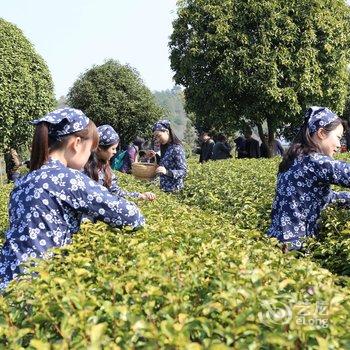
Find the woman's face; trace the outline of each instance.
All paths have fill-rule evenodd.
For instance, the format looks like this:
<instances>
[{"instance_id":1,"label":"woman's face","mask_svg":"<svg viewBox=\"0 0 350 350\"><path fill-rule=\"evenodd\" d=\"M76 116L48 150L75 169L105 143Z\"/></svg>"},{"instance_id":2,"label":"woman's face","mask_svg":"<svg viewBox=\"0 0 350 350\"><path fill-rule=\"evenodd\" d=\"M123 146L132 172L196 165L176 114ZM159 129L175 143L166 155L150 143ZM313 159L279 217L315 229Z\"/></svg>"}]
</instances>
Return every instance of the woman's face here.
<instances>
[{"instance_id":1,"label":"woman's face","mask_svg":"<svg viewBox=\"0 0 350 350\"><path fill-rule=\"evenodd\" d=\"M154 136L154 140L159 143L159 144L164 145L168 143L170 139L170 135L168 130L164 130L166 131L155 131L153 135Z\"/></svg>"},{"instance_id":2,"label":"woman's face","mask_svg":"<svg viewBox=\"0 0 350 350\"><path fill-rule=\"evenodd\" d=\"M97 152L97 156L100 160L104 161L108 161L115 155L117 151L118 143L113 145L112 145L107 148L98 147Z\"/></svg>"},{"instance_id":3,"label":"woman's face","mask_svg":"<svg viewBox=\"0 0 350 350\"><path fill-rule=\"evenodd\" d=\"M325 156L333 157L334 153L337 152L341 145L340 141L343 135L343 128L342 124L340 124L333 130L328 133L319 134L316 141L319 147L323 154L327 155Z\"/></svg>"}]
</instances>

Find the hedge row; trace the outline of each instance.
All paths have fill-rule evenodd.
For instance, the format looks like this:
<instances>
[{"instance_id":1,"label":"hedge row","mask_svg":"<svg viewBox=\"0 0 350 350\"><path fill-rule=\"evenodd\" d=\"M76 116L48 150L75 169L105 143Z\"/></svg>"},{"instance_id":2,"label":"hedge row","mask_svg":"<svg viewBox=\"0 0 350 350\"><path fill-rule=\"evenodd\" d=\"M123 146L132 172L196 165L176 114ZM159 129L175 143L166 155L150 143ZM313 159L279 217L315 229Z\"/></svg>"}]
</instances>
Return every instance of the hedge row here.
<instances>
[{"instance_id":1,"label":"hedge row","mask_svg":"<svg viewBox=\"0 0 350 350\"><path fill-rule=\"evenodd\" d=\"M57 251L52 259L38 262L35 279L27 275L12 284L0 300L0 348L63 349L117 349L121 348L216 349L234 348L239 349L337 349L350 347L350 316L350 294L347 289L335 285L336 278L328 271L305 259L297 259L292 255L283 255L272 239L268 240L256 229L240 229L222 216L183 204L173 196L157 192L157 202L140 204L149 224L144 229L135 233L111 229L102 223L84 225L79 233L75 235L73 244ZM129 185L145 190L150 187L127 178ZM6 201L5 191L1 191L1 202Z\"/></svg>"},{"instance_id":2,"label":"hedge row","mask_svg":"<svg viewBox=\"0 0 350 350\"><path fill-rule=\"evenodd\" d=\"M194 161L191 164L190 170L185 189L178 197L181 202L199 207L204 210L224 216L236 226L245 229L252 228L260 230L263 237L270 223L270 212L275 190L277 168L280 158L274 159L257 159L231 160L207 163L202 165ZM333 206L325 210L322 216L321 235L316 239L310 240L306 246L306 254L320 265L339 275L350 276L350 211ZM342 154L338 156L341 160L350 161L349 154ZM336 190L347 190L337 186ZM350 281L346 281L350 286Z\"/></svg>"}]
</instances>

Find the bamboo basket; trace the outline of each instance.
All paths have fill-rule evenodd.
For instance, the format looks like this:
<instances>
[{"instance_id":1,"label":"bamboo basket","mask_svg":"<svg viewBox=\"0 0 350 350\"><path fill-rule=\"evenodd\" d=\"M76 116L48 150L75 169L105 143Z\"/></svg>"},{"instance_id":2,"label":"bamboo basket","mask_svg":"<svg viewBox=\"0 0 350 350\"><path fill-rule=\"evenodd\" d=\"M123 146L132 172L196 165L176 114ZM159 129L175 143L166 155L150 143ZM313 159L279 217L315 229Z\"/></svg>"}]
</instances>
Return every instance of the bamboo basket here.
<instances>
[{"instance_id":1,"label":"bamboo basket","mask_svg":"<svg viewBox=\"0 0 350 350\"><path fill-rule=\"evenodd\" d=\"M132 173L135 178L143 180L147 180L149 181L155 178L156 174L156 170L158 166L156 162L156 158L154 156L154 163L138 162L138 156L135 162L131 164Z\"/></svg>"}]
</instances>

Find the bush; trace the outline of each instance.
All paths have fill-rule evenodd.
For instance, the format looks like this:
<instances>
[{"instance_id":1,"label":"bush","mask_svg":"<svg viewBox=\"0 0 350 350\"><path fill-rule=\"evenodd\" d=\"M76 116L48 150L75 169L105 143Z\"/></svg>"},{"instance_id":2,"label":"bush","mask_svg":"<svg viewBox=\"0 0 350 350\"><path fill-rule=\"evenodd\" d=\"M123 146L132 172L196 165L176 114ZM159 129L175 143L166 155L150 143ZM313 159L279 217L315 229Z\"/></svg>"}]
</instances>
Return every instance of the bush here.
<instances>
[{"instance_id":1,"label":"bush","mask_svg":"<svg viewBox=\"0 0 350 350\"><path fill-rule=\"evenodd\" d=\"M151 134L151 128L154 122L163 116L163 110L157 105L151 92L143 83L137 71L127 65L122 65L114 60L109 60L103 64L98 66L94 66L79 77L70 90L68 96L68 101L71 106L83 110L97 125L108 124L113 126L120 135L121 141L124 145L129 143L137 136L146 136Z\"/></svg>"},{"instance_id":2,"label":"bush","mask_svg":"<svg viewBox=\"0 0 350 350\"><path fill-rule=\"evenodd\" d=\"M0 51L1 55L0 68L0 148L3 149L9 146L17 148L27 142L32 136L32 129L27 122L45 114L52 109L55 103L51 76L47 66L44 61L35 51L32 44L26 39L21 30L14 25L0 18Z\"/></svg>"},{"instance_id":3,"label":"bush","mask_svg":"<svg viewBox=\"0 0 350 350\"><path fill-rule=\"evenodd\" d=\"M52 259L39 261L34 269L38 275L34 279L28 275L12 283L0 301L0 347L13 348L19 347L63 349L97 348L116 349L120 348L247 349L294 349L347 348L350 343L349 329L350 291L335 285L336 279L331 273L306 259L296 259L292 254L282 255L274 240L267 239L258 230L238 228L225 218L212 212L183 204L173 196L157 191L157 202L140 204L148 222L144 230L131 234L125 231L111 229L102 223L84 225L79 233L75 235L73 244L57 251ZM128 176L122 176L122 184L128 183L129 189L150 190L152 185L134 181Z\"/></svg>"}]
</instances>

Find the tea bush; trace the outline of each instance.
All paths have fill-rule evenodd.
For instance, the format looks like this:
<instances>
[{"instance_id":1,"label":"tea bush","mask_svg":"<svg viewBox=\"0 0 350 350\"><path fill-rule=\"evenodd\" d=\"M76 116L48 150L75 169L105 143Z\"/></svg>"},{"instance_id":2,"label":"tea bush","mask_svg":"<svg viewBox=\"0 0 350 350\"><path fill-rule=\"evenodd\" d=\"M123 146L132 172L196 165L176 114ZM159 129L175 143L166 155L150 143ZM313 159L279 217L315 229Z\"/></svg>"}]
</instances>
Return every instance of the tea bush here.
<instances>
[{"instance_id":1,"label":"tea bush","mask_svg":"<svg viewBox=\"0 0 350 350\"><path fill-rule=\"evenodd\" d=\"M192 161L185 189L178 197L180 201L223 216L231 221L235 226L246 229L250 228L259 229L264 236L270 222L270 212L275 190L277 169L281 158L272 159L236 159L198 164L197 160ZM321 233L319 237L306 242L307 254L320 265L339 275L350 275L350 211L346 209L340 209L335 206L330 206L322 215ZM349 162L350 158L349 154L341 154L336 157ZM347 190L337 186L335 190Z\"/></svg>"},{"instance_id":2,"label":"tea bush","mask_svg":"<svg viewBox=\"0 0 350 350\"><path fill-rule=\"evenodd\" d=\"M257 228L264 231L268 226L270 219L270 212L275 190L277 167L280 160L279 158L273 159L232 159L200 164L196 161L192 161L190 165L190 169L185 188L178 198L184 203L197 206L204 210L209 210L219 215L223 215L232 221L235 226L242 228Z\"/></svg>"},{"instance_id":3,"label":"tea bush","mask_svg":"<svg viewBox=\"0 0 350 350\"><path fill-rule=\"evenodd\" d=\"M219 202L229 199L214 186L219 186L219 180L212 185L203 178L208 172L203 173L202 184L195 189L194 173L206 168L213 172L212 163L191 171L188 181L189 186L182 195L174 196L157 191L157 201L139 203L147 219L146 228L136 232L113 229L102 223L84 225L75 236L72 244L56 251L52 259L38 261L33 270L34 278L29 274L12 283L0 299L0 349L115 349L126 348L151 349L156 348L179 349L350 349L350 294L348 289L336 285L337 277L306 258L297 258L292 254L282 254L275 240L268 239L247 216L239 216L239 209L231 210L228 206L225 216L214 206L204 210L205 192L209 188L221 209L226 207ZM276 160L266 161L271 167L260 176L254 171L260 166L262 171L263 161L250 162L254 167L249 185L241 185L242 190L248 189L251 183L260 183L264 188L253 187L242 199L234 188L226 190L244 205L250 204L261 227L267 227L269 209L259 217L259 210L267 205L273 196L269 191L275 184L268 184ZM133 190L154 190L153 184L145 184L122 176L121 183ZM230 178L230 167L235 161L217 162L222 171L221 178ZM239 172L235 171L231 183L239 183ZM1 191L1 202L7 198L8 190ZM187 199L185 193L192 188L193 195ZM229 215L236 217L237 226ZM237 165L244 170L244 162Z\"/></svg>"}]
</instances>

